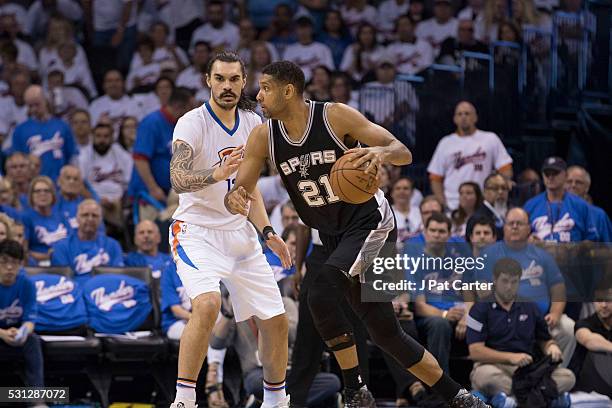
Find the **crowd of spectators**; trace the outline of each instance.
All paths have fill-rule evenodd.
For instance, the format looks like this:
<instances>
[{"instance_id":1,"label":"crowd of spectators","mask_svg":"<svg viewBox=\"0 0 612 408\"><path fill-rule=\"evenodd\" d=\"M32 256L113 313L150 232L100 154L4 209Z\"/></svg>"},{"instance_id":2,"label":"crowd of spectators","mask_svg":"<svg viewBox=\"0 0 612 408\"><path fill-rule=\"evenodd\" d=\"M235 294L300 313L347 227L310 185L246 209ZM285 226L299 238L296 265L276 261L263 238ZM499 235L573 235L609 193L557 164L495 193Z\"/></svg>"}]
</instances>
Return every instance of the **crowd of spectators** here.
<instances>
[{"instance_id":1,"label":"crowd of spectators","mask_svg":"<svg viewBox=\"0 0 612 408\"><path fill-rule=\"evenodd\" d=\"M235 49L248 66L245 93L254 98L263 66L282 57L299 64L306 74L308 99L347 103L411 146L432 135L418 134L415 123L420 101L410 83L396 80L397 74L422 74L432 63L459 64L462 51L489 53L488 45L498 40L520 44L524 29L551 30L555 12L583 14L579 0L454 1L444 0L328 1L68 0L0 1L0 137L2 141L0 199L0 352L22 347L26 357L28 385L43 385L40 333L60 333L87 325L97 331L125 332L137 329L150 310L145 307L130 315L131 326L114 327L100 312L105 296L133 283L135 303L144 290L137 282L118 283L92 276L93 269L102 266L146 266L161 283L162 333L177 341L190 315L190 304L168 253L167 225L178 199L169 181L172 132L178 118L210 98L205 76L207 63L213 52ZM503 398L512 392L510 380L517 367L526 365L538 356L533 346L562 365L552 375L560 395L572 389L611 395L610 383L596 377L596 368L611 361L600 355L612 350L611 294L599 292L595 310L577 284L567 282L571 243L604 243L587 249L592 256L605 252L612 237L609 215L590 201L590 173L557 157L546 158L540 169L525 169L515 178L512 158L499 135L478 129L478 107L466 100L456 105L453 120L457 130L441 139L428 165L429 183L402 175L402 168L380 168L380 187L392 203L398 230L398 250L407 254L422 253L432 257L487 254L490 260L515 259L483 270L483 276L434 273L416 279L483 281L509 286L507 293L458 292L453 299L431 290L407 294L394 302L404 330L418 336L448 372L452 367L451 352L460 343L475 363L471 380L473 389L488 398ZM248 392L257 398L261 381L250 327L232 322L231 304L224 304L224 319L215 330L216 348L238 347ZM258 183L274 228L282 232L295 258L299 258L296 227L299 219L274 168L268 168ZM263 248L280 285L294 324L300 319L291 282L303 274L282 268L272 252ZM421 399L427 390L414 378L407 380L395 373L398 405ZM341 388L336 377L323 375L314 379L311 405L324 400ZM27 278L22 266L69 266L73 278ZM208 377L209 401L223 405L222 374ZM508 50L494 54L497 64L519 61ZM534 301L536 306L513 306L514 296ZM211 369L217 370L224 357L212 350Z\"/></svg>"}]
</instances>

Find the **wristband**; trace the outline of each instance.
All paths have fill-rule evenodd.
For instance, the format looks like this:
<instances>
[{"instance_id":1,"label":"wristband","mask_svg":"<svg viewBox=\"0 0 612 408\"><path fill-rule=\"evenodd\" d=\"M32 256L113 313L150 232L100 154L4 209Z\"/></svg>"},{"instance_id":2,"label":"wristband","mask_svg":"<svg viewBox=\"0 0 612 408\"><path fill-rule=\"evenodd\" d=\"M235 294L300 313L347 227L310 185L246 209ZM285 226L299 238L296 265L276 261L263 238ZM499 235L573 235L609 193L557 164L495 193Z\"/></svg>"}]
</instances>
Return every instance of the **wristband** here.
<instances>
[{"instance_id":1,"label":"wristband","mask_svg":"<svg viewBox=\"0 0 612 408\"><path fill-rule=\"evenodd\" d=\"M262 231L262 235L265 241L269 240L270 239L269 236L270 234L275 235L277 235L273 228L274 227L267 225L269 226L264 227Z\"/></svg>"}]
</instances>

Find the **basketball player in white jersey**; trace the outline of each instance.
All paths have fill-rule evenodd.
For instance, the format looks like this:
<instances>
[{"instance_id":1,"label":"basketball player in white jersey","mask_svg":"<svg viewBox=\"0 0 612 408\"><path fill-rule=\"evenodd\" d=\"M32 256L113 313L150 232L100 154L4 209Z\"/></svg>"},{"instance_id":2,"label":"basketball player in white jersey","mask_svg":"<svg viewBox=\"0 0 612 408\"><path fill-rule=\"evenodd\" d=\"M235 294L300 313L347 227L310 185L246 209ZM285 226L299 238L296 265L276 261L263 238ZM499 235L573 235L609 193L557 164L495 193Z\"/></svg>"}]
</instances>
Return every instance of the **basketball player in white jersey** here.
<instances>
[{"instance_id":1,"label":"basketball player in white jersey","mask_svg":"<svg viewBox=\"0 0 612 408\"><path fill-rule=\"evenodd\" d=\"M285 393L285 375L287 364L287 322L282 300L273 273L262 252L256 229L261 232L268 246L281 258L284 267L290 267L291 259L287 247L271 228L261 195L255 190L248 217L233 215L226 210L223 200L235 180L235 173L242 160L242 150L252 129L261 123L261 119L252 111L254 104L241 96L246 80L244 64L236 54L224 52L211 59L205 76L212 95L209 102L187 113L177 121L173 137L173 154L170 166L172 186L179 195L179 206L174 214L170 234L170 243L178 274L192 302L192 313L181 338L180 345L176 399L170 408L194 408L196 401L195 385L206 354L210 334L218 315L221 303L219 284L221 279L231 294L236 322L254 318L259 330L259 356L264 372L264 408L288 407L289 399Z\"/></svg>"}]
</instances>

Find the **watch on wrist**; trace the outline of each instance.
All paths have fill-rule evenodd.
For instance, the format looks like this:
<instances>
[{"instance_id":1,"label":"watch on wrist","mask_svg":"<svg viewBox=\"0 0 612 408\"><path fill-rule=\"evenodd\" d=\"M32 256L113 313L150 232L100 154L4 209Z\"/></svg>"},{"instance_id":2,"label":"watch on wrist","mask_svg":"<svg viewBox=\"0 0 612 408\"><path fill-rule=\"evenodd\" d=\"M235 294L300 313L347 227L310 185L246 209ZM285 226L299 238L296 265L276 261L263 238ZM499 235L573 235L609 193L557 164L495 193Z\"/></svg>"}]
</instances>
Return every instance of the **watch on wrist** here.
<instances>
[{"instance_id":1,"label":"watch on wrist","mask_svg":"<svg viewBox=\"0 0 612 408\"><path fill-rule=\"evenodd\" d=\"M265 241L269 240L270 239L270 235L277 235L273 228L270 226L265 226L262 231L262 235Z\"/></svg>"}]
</instances>

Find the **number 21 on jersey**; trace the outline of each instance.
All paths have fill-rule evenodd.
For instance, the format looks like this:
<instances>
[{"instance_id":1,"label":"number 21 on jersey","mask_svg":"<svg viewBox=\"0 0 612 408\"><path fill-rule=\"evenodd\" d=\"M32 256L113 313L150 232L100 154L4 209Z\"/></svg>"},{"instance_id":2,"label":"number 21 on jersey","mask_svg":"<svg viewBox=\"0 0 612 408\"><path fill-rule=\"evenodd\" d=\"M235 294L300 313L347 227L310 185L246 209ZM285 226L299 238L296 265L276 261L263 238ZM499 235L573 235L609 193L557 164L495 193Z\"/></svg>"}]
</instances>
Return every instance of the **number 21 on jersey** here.
<instances>
[{"instance_id":1,"label":"number 21 on jersey","mask_svg":"<svg viewBox=\"0 0 612 408\"><path fill-rule=\"evenodd\" d=\"M327 174L320 176L317 182L313 180L301 180L296 184L305 201L309 206L316 207L334 203L340 200L340 198L334 194ZM322 195L319 185L323 186L325 195Z\"/></svg>"}]
</instances>

